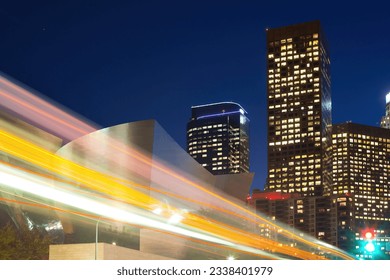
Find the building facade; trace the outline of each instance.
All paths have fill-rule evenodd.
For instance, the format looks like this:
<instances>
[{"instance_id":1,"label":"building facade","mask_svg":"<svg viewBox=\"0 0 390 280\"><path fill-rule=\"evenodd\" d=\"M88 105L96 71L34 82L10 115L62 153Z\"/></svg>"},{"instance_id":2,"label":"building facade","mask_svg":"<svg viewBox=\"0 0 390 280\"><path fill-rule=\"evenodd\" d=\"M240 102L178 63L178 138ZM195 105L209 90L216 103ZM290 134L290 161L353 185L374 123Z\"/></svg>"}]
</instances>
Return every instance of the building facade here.
<instances>
[{"instance_id":1,"label":"building facade","mask_svg":"<svg viewBox=\"0 0 390 280\"><path fill-rule=\"evenodd\" d=\"M353 199L350 195L314 196L301 196L298 194L274 192L254 192L248 201L258 212L266 214L270 219L282 222L290 227L308 234L322 241L326 242L346 251L353 251L355 238L353 212ZM268 232L265 228L259 233L267 236Z\"/></svg>"},{"instance_id":2,"label":"building facade","mask_svg":"<svg viewBox=\"0 0 390 280\"><path fill-rule=\"evenodd\" d=\"M192 113L191 118L187 125L187 152L206 169L210 172L215 175L239 173L249 173L249 120L246 112L239 104L231 102L222 102L204 105L194 106L191 109Z\"/></svg>"},{"instance_id":3,"label":"building facade","mask_svg":"<svg viewBox=\"0 0 390 280\"><path fill-rule=\"evenodd\" d=\"M390 129L390 94L389 92L386 96L386 111L385 116L382 117L381 122L381 127L384 128Z\"/></svg>"},{"instance_id":4,"label":"building facade","mask_svg":"<svg viewBox=\"0 0 390 280\"><path fill-rule=\"evenodd\" d=\"M354 214L358 231L368 227L373 227L378 230L383 230L388 231L390 224L390 212L389 208L390 194L390 131L386 129L351 123L345 123L332 126L332 173L333 181L331 190L333 194L351 194L354 198Z\"/></svg>"},{"instance_id":5,"label":"building facade","mask_svg":"<svg viewBox=\"0 0 390 280\"><path fill-rule=\"evenodd\" d=\"M389 208L390 194L390 130L383 128L374 127L351 123L345 123L332 126L332 157L331 157L333 181L331 191L333 195L339 195L346 194L353 197L353 212L355 239L354 246L349 252L353 253L358 259L390 259L390 212Z\"/></svg>"},{"instance_id":6,"label":"building facade","mask_svg":"<svg viewBox=\"0 0 390 280\"><path fill-rule=\"evenodd\" d=\"M331 123L330 61L325 39L318 21L267 30L267 95L268 117L268 177L266 187L268 191L287 192L298 192L305 196L322 195L324 185L329 184L331 179L325 167L326 160L327 140L329 136L328 128Z\"/></svg>"}]
</instances>

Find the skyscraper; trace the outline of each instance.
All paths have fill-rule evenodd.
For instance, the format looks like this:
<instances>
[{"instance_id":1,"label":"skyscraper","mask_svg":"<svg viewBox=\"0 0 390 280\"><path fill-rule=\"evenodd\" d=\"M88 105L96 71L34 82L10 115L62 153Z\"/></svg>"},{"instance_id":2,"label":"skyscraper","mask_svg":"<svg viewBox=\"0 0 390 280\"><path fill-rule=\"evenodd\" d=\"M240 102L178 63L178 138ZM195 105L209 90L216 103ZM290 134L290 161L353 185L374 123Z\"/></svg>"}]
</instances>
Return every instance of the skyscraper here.
<instances>
[{"instance_id":1,"label":"skyscraper","mask_svg":"<svg viewBox=\"0 0 390 280\"><path fill-rule=\"evenodd\" d=\"M386 111L385 116L382 117L381 122L381 127L384 128L390 129L390 94L389 92L386 96Z\"/></svg>"},{"instance_id":2,"label":"skyscraper","mask_svg":"<svg viewBox=\"0 0 390 280\"><path fill-rule=\"evenodd\" d=\"M382 223L386 230L390 231L390 167L390 130L381 128L351 123L346 123L332 126L332 170L333 177L332 194L350 194L354 200L354 214L358 228L362 228L370 226L381 227Z\"/></svg>"},{"instance_id":3,"label":"skyscraper","mask_svg":"<svg viewBox=\"0 0 390 280\"><path fill-rule=\"evenodd\" d=\"M238 104L233 102L222 102L191 107L192 115L190 120L187 125L187 152L204 167L214 175L237 173L245 173L249 172L249 120L247 116L247 112Z\"/></svg>"},{"instance_id":4,"label":"skyscraper","mask_svg":"<svg viewBox=\"0 0 390 280\"><path fill-rule=\"evenodd\" d=\"M390 207L390 130L382 128L350 123L351 122L332 126L332 157L331 157L333 181L331 189L333 195L347 195L352 198L352 211L350 219L354 220L355 243L350 252L363 259L390 259ZM367 239L365 236L368 231L372 235ZM347 219L344 223L348 223Z\"/></svg>"},{"instance_id":5,"label":"skyscraper","mask_svg":"<svg viewBox=\"0 0 390 280\"><path fill-rule=\"evenodd\" d=\"M327 159L326 154L329 136L328 127L331 123L330 61L325 38L321 30L319 21L311 22L267 30L267 95L268 117L268 175L266 190L281 192L299 193L305 196L322 195L324 186L330 183L331 178L328 174L325 164Z\"/></svg>"}]
</instances>

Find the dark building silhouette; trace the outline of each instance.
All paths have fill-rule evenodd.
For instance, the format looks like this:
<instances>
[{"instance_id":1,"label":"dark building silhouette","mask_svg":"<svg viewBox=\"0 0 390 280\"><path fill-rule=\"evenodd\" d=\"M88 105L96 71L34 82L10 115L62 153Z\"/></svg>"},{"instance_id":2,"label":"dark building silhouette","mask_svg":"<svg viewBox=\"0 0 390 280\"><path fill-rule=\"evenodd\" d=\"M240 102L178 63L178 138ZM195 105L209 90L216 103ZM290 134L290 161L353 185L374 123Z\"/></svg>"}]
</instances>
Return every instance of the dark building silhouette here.
<instances>
[{"instance_id":1,"label":"dark building silhouette","mask_svg":"<svg viewBox=\"0 0 390 280\"><path fill-rule=\"evenodd\" d=\"M215 175L238 173L249 173L249 120L247 116L247 112L238 104L233 102L223 102L191 107L191 118L187 125L187 152L206 169Z\"/></svg>"}]
</instances>

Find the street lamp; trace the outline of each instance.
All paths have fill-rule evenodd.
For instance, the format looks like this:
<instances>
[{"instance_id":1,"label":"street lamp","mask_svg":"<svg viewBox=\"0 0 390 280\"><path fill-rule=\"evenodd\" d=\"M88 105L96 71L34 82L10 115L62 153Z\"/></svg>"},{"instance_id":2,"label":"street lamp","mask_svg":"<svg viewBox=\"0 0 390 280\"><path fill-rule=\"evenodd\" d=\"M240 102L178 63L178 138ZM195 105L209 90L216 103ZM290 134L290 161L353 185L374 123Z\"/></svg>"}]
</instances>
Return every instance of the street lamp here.
<instances>
[{"instance_id":1,"label":"street lamp","mask_svg":"<svg viewBox=\"0 0 390 280\"><path fill-rule=\"evenodd\" d=\"M95 260L97 260L98 252L98 233L100 218L99 218L96 223L95 236Z\"/></svg>"}]
</instances>

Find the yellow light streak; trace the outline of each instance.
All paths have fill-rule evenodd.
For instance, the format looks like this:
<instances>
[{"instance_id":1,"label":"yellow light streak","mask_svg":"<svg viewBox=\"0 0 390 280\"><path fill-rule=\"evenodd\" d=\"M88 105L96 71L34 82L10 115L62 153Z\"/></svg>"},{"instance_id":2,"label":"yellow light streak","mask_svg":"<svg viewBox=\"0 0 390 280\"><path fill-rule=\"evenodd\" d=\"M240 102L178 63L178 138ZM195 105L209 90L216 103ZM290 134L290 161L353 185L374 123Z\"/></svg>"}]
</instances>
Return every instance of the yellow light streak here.
<instances>
[{"instance_id":1,"label":"yellow light streak","mask_svg":"<svg viewBox=\"0 0 390 280\"><path fill-rule=\"evenodd\" d=\"M153 205L161 205L160 201L120 183L117 181L123 181L116 178L79 165L63 158L0 129L0 136L1 140L0 149L13 156L39 167L78 182L92 190L104 193L117 198L121 198L125 202L143 209L151 211ZM286 246L280 247L277 243L249 233L244 233L236 229L220 223L215 223L211 224L208 220L194 214L188 213L183 217L182 224L190 227L199 229L202 232L206 232L216 237L222 238L229 241L229 246L234 247L230 242L234 242L241 245L234 246L248 246L258 253L265 254L262 250L266 248L285 254L293 255L302 258L322 258L311 253L295 248L290 248ZM199 189L252 216L263 221L277 229L283 229L283 234L296 239L312 247L317 248L318 244L304 239L296 235L236 204L223 197L208 190L184 178L188 184L195 186ZM326 248L327 251L343 258L350 258L349 256L331 248ZM101 209L116 212L118 209L108 208L102 206ZM175 229L179 232L187 232L182 229ZM123 214L117 213L123 220ZM174 172L172 176L178 176ZM87 203L84 199L83 203ZM168 170L165 171L173 173ZM202 234L195 234L199 236Z\"/></svg>"}]
</instances>

